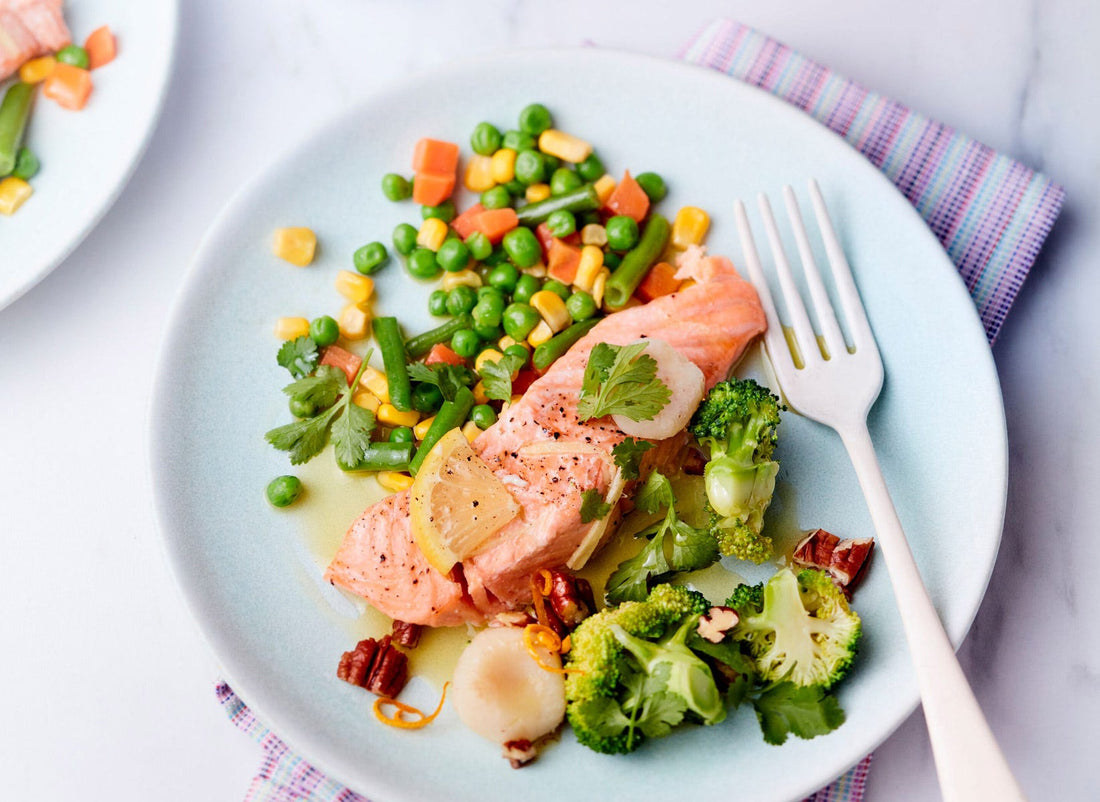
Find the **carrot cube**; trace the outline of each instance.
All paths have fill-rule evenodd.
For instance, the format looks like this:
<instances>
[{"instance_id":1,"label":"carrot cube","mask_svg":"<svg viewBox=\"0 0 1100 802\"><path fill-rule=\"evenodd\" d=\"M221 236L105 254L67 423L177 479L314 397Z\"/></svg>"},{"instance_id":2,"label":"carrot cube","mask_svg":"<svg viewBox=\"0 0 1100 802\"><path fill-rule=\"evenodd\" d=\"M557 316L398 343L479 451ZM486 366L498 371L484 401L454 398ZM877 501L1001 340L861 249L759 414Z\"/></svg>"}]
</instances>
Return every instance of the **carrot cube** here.
<instances>
[{"instance_id":1,"label":"carrot cube","mask_svg":"<svg viewBox=\"0 0 1100 802\"><path fill-rule=\"evenodd\" d=\"M645 302L651 301L656 298L674 293L679 289L681 281L675 278L676 268L666 262L657 262L649 271L639 286L635 294Z\"/></svg>"},{"instance_id":2,"label":"carrot cube","mask_svg":"<svg viewBox=\"0 0 1100 802\"><path fill-rule=\"evenodd\" d=\"M649 199L639 184L634 180L629 171L625 171L623 179L619 182L605 204L605 208L609 209L613 214L629 216L639 223L645 218L649 208Z\"/></svg>"},{"instance_id":3,"label":"carrot cube","mask_svg":"<svg viewBox=\"0 0 1100 802\"><path fill-rule=\"evenodd\" d=\"M575 281L581 258L581 249L554 238L551 242L548 250L547 263L547 273L549 277L557 280L567 285L572 285Z\"/></svg>"},{"instance_id":4,"label":"carrot cube","mask_svg":"<svg viewBox=\"0 0 1100 802\"><path fill-rule=\"evenodd\" d=\"M91 33L86 40L84 46L89 58L89 69L94 70L107 64L115 59L117 52L116 39L108 26L102 26Z\"/></svg>"},{"instance_id":5,"label":"carrot cube","mask_svg":"<svg viewBox=\"0 0 1100 802\"><path fill-rule=\"evenodd\" d=\"M424 361L426 365L441 363L452 365L464 365L466 361L446 345L441 343L438 343L432 347Z\"/></svg>"},{"instance_id":6,"label":"carrot cube","mask_svg":"<svg viewBox=\"0 0 1100 802\"><path fill-rule=\"evenodd\" d=\"M415 203L427 206L436 206L442 203L450 197L455 187L456 179L454 173L448 174L419 172L414 176L413 189L413 199Z\"/></svg>"},{"instance_id":7,"label":"carrot cube","mask_svg":"<svg viewBox=\"0 0 1100 802\"><path fill-rule=\"evenodd\" d=\"M457 144L426 138L417 141L414 151L412 167L415 173L447 174L454 173L457 168L459 157L459 148Z\"/></svg>"},{"instance_id":8,"label":"carrot cube","mask_svg":"<svg viewBox=\"0 0 1100 802\"><path fill-rule=\"evenodd\" d=\"M361 364L361 358L354 354L338 346L330 345L325 348L319 364L335 367L344 371L349 385L354 381Z\"/></svg>"},{"instance_id":9,"label":"carrot cube","mask_svg":"<svg viewBox=\"0 0 1100 802\"><path fill-rule=\"evenodd\" d=\"M464 240L476 230L476 219L478 215L484 211L483 205L478 203L462 212L451 222L451 226L459 235Z\"/></svg>"},{"instance_id":10,"label":"carrot cube","mask_svg":"<svg viewBox=\"0 0 1100 802\"><path fill-rule=\"evenodd\" d=\"M72 110L84 109L93 87L92 79L88 71L62 62L58 62L51 73L45 80L43 86L43 93L64 108Z\"/></svg>"},{"instance_id":11,"label":"carrot cube","mask_svg":"<svg viewBox=\"0 0 1100 802\"><path fill-rule=\"evenodd\" d=\"M485 234L490 241L495 244L501 241L506 233L516 228L519 224L518 216L513 208L505 207L506 208L487 210L483 211L476 217L475 224L477 230Z\"/></svg>"}]
</instances>

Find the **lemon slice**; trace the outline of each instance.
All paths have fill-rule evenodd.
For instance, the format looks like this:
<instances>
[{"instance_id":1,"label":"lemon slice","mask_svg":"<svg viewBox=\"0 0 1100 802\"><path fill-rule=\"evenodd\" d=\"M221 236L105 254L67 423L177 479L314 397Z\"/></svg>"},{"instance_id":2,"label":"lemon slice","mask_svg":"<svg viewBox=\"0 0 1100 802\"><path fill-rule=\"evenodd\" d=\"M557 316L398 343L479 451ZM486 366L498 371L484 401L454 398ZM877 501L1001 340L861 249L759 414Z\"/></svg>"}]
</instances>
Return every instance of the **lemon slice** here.
<instances>
[{"instance_id":1,"label":"lemon slice","mask_svg":"<svg viewBox=\"0 0 1100 802\"><path fill-rule=\"evenodd\" d=\"M431 565L442 573L447 574L455 564L472 555L493 535L519 514L519 506L508 491L473 450L460 429L452 429L434 446L418 471L410 492L410 521L413 538Z\"/></svg>"}]
</instances>

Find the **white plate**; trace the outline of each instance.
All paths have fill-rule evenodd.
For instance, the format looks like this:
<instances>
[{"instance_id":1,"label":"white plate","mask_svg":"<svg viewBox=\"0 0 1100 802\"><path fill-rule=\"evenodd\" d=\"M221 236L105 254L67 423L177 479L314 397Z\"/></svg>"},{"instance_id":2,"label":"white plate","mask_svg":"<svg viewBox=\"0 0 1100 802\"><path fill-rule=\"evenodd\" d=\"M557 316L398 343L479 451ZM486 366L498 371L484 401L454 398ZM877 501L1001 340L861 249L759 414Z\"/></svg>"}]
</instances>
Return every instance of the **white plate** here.
<instances>
[{"instance_id":1,"label":"white plate","mask_svg":"<svg viewBox=\"0 0 1100 802\"><path fill-rule=\"evenodd\" d=\"M82 43L87 35L102 25L109 25L118 39L118 57L110 64L93 72L94 90L86 108L78 112L66 111L39 92L25 141L42 162L41 172L31 181L35 193L13 217L0 217L0 309L7 306L48 274L83 240L114 202L134 170L152 134L168 84L176 40L177 8L175 0L145 0L122 3L106 0L72 0L66 4L65 17L75 43Z\"/></svg>"},{"instance_id":2,"label":"white plate","mask_svg":"<svg viewBox=\"0 0 1100 802\"><path fill-rule=\"evenodd\" d=\"M365 693L334 678L337 659L354 641L351 628L317 590L324 560L311 559L296 517L267 507L262 492L269 478L289 471L286 458L263 443L264 431L287 420L271 325L281 315L317 316L341 306L331 282L355 248L418 216L415 206L385 202L377 188L382 173L408 170L413 142L426 135L463 142L482 118L509 128L524 105L536 99L549 105L560 127L591 140L613 172L657 170L672 189L661 208L670 213L688 202L711 211L714 221L708 242L715 252L739 255L732 224L732 200L819 178L860 284L886 364L886 387L871 416L872 434L922 572L953 639L960 642L978 608L999 544L1006 492L1006 433L995 367L972 304L949 259L913 209L883 176L834 135L775 98L716 73L665 61L597 50L514 53L444 68L378 94L318 131L235 198L214 225L191 268L164 346L152 416L152 467L163 535L183 592L233 686L267 723L308 759L377 801L627 798L628 792L663 798L782 800L797 799L834 778L880 743L917 704L915 684L883 564L877 559L855 599L866 631L862 659L839 693L849 721L830 736L773 747L764 744L751 711L742 710L718 727L686 729L626 757L601 756L578 746L568 732L531 767L512 772L493 747L463 729L450 709L430 730L408 733L382 727L373 719ZM780 514L804 528L822 526L847 536L872 535L866 508L845 454L833 432L791 414L782 427L780 455L785 496ZM378 309L396 311L411 332L427 328L426 288L393 263L377 276ZM270 255L271 231L287 224L316 228L323 248L309 269L291 268ZM425 703L432 694L411 686L412 695Z\"/></svg>"}]
</instances>

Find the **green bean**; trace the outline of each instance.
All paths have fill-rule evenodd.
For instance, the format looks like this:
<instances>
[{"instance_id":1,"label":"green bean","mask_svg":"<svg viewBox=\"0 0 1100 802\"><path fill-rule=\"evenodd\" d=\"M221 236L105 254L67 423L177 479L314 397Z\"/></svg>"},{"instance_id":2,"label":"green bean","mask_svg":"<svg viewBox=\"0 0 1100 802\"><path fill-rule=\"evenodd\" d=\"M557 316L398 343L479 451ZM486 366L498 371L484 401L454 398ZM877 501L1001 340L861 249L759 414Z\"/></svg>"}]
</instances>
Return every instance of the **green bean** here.
<instances>
[{"instance_id":1,"label":"green bean","mask_svg":"<svg viewBox=\"0 0 1100 802\"><path fill-rule=\"evenodd\" d=\"M364 458L352 466L339 466L345 471L402 471L408 469L413 456L413 444L409 442L373 442L364 450Z\"/></svg>"},{"instance_id":2,"label":"green bean","mask_svg":"<svg viewBox=\"0 0 1100 802\"><path fill-rule=\"evenodd\" d=\"M545 221L555 211L564 210L575 213L595 210L600 207L600 201L594 188L590 185L586 185L579 188L557 196L553 196L543 201L529 204L517 210L517 217L522 225L534 225Z\"/></svg>"},{"instance_id":3,"label":"green bean","mask_svg":"<svg viewBox=\"0 0 1100 802\"><path fill-rule=\"evenodd\" d=\"M468 388L462 387L455 394L454 401L445 401L440 408L408 467L411 474L415 476L420 467L430 451L443 436L452 429L462 427L475 403L474 395Z\"/></svg>"},{"instance_id":4,"label":"green bean","mask_svg":"<svg viewBox=\"0 0 1100 802\"><path fill-rule=\"evenodd\" d=\"M670 225L664 216L654 213L650 217L637 245L624 256L620 265L613 272L606 282L604 299L607 307L613 310L621 309L628 301L651 267L659 257L667 244L670 232Z\"/></svg>"},{"instance_id":5,"label":"green bean","mask_svg":"<svg viewBox=\"0 0 1100 802\"><path fill-rule=\"evenodd\" d=\"M0 106L0 177L7 176L15 167L18 151L29 115L34 96L34 85L18 82L9 88Z\"/></svg>"},{"instance_id":6,"label":"green bean","mask_svg":"<svg viewBox=\"0 0 1100 802\"><path fill-rule=\"evenodd\" d=\"M395 317L377 317L374 322L374 335L382 355L384 367L389 387L390 403L400 411L409 411L413 409L411 399L411 385L407 368L407 361L404 343L397 321Z\"/></svg>"},{"instance_id":7,"label":"green bean","mask_svg":"<svg viewBox=\"0 0 1100 802\"><path fill-rule=\"evenodd\" d=\"M532 357L532 366L541 373L546 370L555 361L564 354L592 328L599 322L595 318L575 323L535 348Z\"/></svg>"},{"instance_id":8,"label":"green bean","mask_svg":"<svg viewBox=\"0 0 1100 802\"><path fill-rule=\"evenodd\" d=\"M469 315L462 315L406 341L405 349L409 358L416 359L424 355L436 344L448 342L458 330L471 328L472 321Z\"/></svg>"}]
</instances>

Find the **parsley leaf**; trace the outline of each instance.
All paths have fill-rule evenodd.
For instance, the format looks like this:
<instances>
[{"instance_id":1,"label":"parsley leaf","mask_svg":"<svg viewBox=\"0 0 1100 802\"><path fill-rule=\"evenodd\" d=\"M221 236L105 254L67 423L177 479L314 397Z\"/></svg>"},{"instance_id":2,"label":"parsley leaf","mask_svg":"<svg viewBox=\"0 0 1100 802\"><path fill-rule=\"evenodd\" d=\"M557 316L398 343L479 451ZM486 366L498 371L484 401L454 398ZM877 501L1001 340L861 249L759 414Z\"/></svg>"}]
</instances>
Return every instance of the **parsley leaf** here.
<instances>
[{"instance_id":1,"label":"parsley leaf","mask_svg":"<svg viewBox=\"0 0 1100 802\"><path fill-rule=\"evenodd\" d=\"M830 732L844 723L845 715L836 698L828 694L818 686L797 686L790 682L780 682L766 689L752 700L765 740L768 744L781 745L787 740L789 733L806 740Z\"/></svg>"},{"instance_id":2,"label":"parsley leaf","mask_svg":"<svg viewBox=\"0 0 1100 802\"><path fill-rule=\"evenodd\" d=\"M452 365L445 363L436 363L430 366L420 363L413 363L408 366L409 378L414 381L429 383L439 388L445 401L453 401L458 390L463 387L470 387L476 382L473 372L461 365Z\"/></svg>"},{"instance_id":3,"label":"parsley leaf","mask_svg":"<svg viewBox=\"0 0 1100 802\"><path fill-rule=\"evenodd\" d=\"M582 504L580 510L581 521L586 524L605 517L611 511L611 505L605 502L601 493L593 487L584 491L582 495Z\"/></svg>"},{"instance_id":4,"label":"parsley leaf","mask_svg":"<svg viewBox=\"0 0 1100 802\"><path fill-rule=\"evenodd\" d=\"M342 470L354 470L364 459L371 442L370 436L375 426L375 415L369 410L352 403L346 406L345 414L336 419L332 431L336 462Z\"/></svg>"},{"instance_id":5,"label":"parsley leaf","mask_svg":"<svg viewBox=\"0 0 1100 802\"><path fill-rule=\"evenodd\" d=\"M637 421L651 420L666 406L671 397L671 390L656 377L657 363L652 357L643 353L648 343L642 342L624 346L614 346L599 342L591 351L584 375L578 406L578 416L581 421L617 414L623 415Z\"/></svg>"},{"instance_id":6,"label":"parsley leaf","mask_svg":"<svg viewBox=\"0 0 1100 802\"><path fill-rule=\"evenodd\" d=\"M505 354L500 360L483 364L479 372L482 380L485 394L489 399L504 401L510 400L512 393L512 375L521 368L526 360L514 354Z\"/></svg>"},{"instance_id":7,"label":"parsley leaf","mask_svg":"<svg viewBox=\"0 0 1100 802\"><path fill-rule=\"evenodd\" d=\"M266 433L265 439L277 449L289 452L291 464L296 465L302 464L321 452L327 442L329 427L339 408L335 406L315 417L300 420L276 428Z\"/></svg>"},{"instance_id":8,"label":"parsley leaf","mask_svg":"<svg viewBox=\"0 0 1100 802\"><path fill-rule=\"evenodd\" d=\"M648 595L650 579L670 573L671 569L665 554L663 537L654 537L646 543L638 554L622 562L608 578L605 593L608 604L619 604L625 601L644 601Z\"/></svg>"},{"instance_id":9,"label":"parsley leaf","mask_svg":"<svg viewBox=\"0 0 1100 802\"><path fill-rule=\"evenodd\" d=\"M315 375L302 378L284 387L282 391L293 399L320 409L326 408L332 405L346 388L346 377L340 369L329 366L321 366Z\"/></svg>"},{"instance_id":10,"label":"parsley leaf","mask_svg":"<svg viewBox=\"0 0 1100 802\"><path fill-rule=\"evenodd\" d=\"M628 481L639 478L640 463L644 453L655 446L652 442L645 440L638 440L628 437L612 448L612 453L615 463L621 470L623 479Z\"/></svg>"},{"instance_id":11,"label":"parsley leaf","mask_svg":"<svg viewBox=\"0 0 1100 802\"><path fill-rule=\"evenodd\" d=\"M667 477L656 471L650 475L645 483L641 488L635 500L636 505L647 513L655 513L664 508L674 506L674 496L671 484Z\"/></svg>"},{"instance_id":12,"label":"parsley leaf","mask_svg":"<svg viewBox=\"0 0 1100 802\"><path fill-rule=\"evenodd\" d=\"M279 365L287 369L295 379L300 379L309 375L317 366L319 360L318 347L312 338L308 336L300 336L294 339L284 342L277 354L277 361Z\"/></svg>"}]
</instances>

